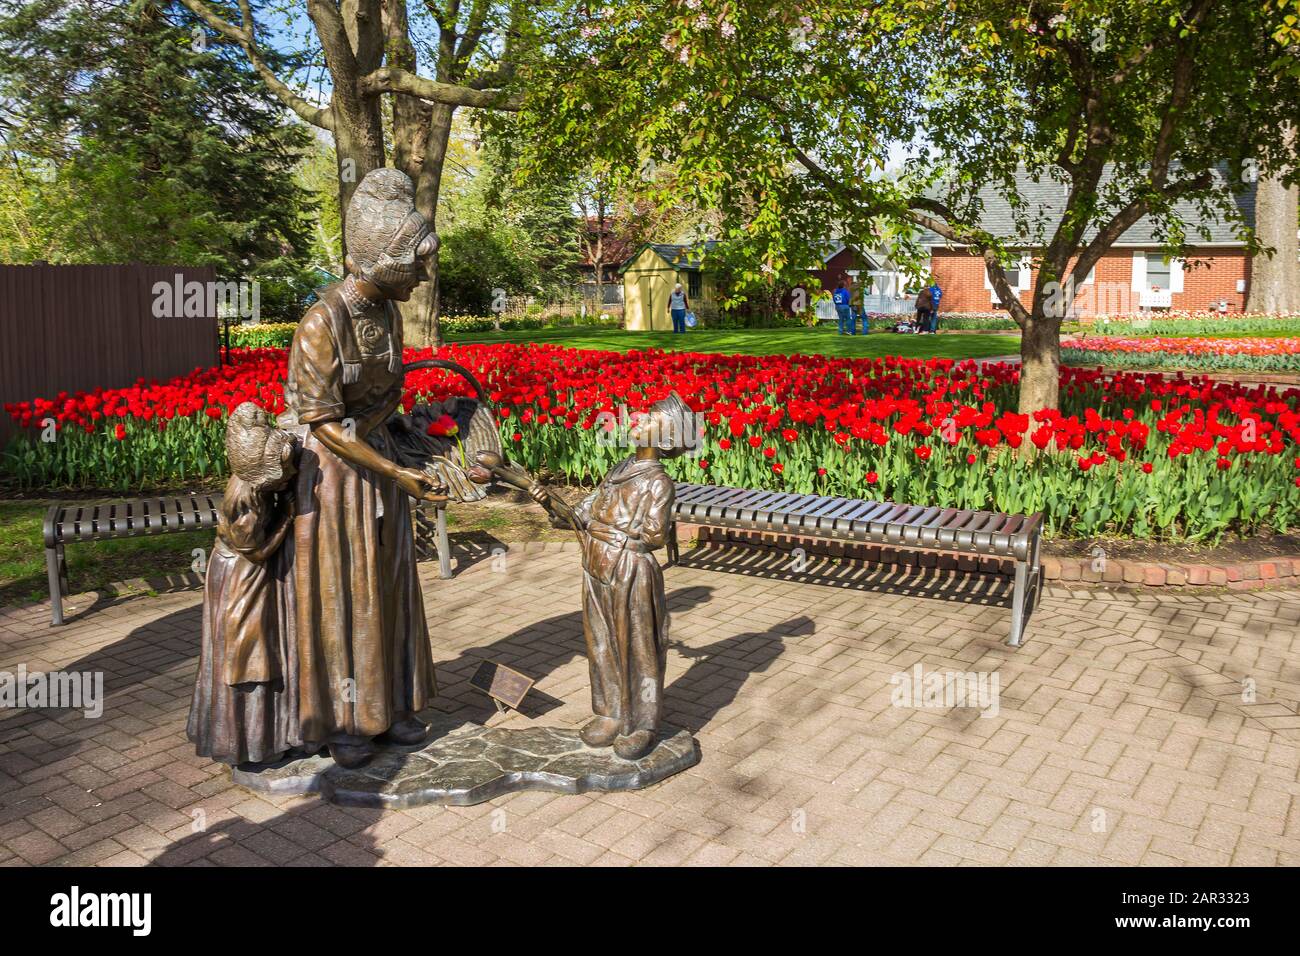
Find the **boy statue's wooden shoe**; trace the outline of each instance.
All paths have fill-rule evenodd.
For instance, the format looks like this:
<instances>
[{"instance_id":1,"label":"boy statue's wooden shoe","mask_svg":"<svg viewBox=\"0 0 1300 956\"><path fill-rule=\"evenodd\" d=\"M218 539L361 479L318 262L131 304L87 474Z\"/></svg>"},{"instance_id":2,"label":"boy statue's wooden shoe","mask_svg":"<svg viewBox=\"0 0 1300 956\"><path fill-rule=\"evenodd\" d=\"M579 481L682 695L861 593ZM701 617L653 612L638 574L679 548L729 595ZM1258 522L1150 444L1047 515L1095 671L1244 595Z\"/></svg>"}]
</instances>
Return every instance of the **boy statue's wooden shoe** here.
<instances>
[{"instance_id":1,"label":"boy statue's wooden shoe","mask_svg":"<svg viewBox=\"0 0 1300 956\"><path fill-rule=\"evenodd\" d=\"M626 760L636 760L648 753L653 748L655 737L654 732L649 730L638 730L625 736L620 736L615 740L613 748L616 755Z\"/></svg>"},{"instance_id":2,"label":"boy statue's wooden shoe","mask_svg":"<svg viewBox=\"0 0 1300 956\"><path fill-rule=\"evenodd\" d=\"M620 722L613 718L597 716L586 724L580 732L580 737L587 746L594 747L607 747L618 738L620 729Z\"/></svg>"}]
</instances>

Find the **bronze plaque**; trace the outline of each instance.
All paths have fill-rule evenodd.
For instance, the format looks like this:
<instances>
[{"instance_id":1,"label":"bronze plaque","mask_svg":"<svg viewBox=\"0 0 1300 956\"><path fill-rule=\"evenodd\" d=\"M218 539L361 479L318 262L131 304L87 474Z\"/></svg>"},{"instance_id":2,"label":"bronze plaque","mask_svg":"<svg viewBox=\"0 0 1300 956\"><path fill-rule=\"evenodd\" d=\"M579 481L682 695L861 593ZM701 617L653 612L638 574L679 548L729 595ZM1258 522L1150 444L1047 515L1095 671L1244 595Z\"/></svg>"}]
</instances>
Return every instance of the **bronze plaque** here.
<instances>
[{"instance_id":1,"label":"bronze plaque","mask_svg":"<svg viewBox=\"0 0 1300 956\"><path fill-rule=\"evenodd\" d=\"M504 665L491 661L483 661L480 665L470 681L471 685L483 691L493 698L513 709L518 710L523 699L534 683L533 679Z\"/></svg>"}]
</instances>

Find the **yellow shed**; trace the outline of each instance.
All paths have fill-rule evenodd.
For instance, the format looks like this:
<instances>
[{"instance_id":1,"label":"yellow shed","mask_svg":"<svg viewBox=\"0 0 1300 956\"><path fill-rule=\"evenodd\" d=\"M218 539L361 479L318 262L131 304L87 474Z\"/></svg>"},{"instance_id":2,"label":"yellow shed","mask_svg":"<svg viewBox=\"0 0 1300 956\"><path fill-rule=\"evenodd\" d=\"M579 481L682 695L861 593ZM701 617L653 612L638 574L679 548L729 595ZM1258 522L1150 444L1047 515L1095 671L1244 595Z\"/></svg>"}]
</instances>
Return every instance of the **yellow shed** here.
<instances>
[{"instance_id":1,"label":"yellow shed","mask_svg":"<svg viewBox=\"0 0 1300 956\"><path fill-rule=\"evenodd\" d=\"M715 241L709 241L699 246L653 243L644 245L619 268L623 279L625 329L633 331L671 331L672 325L669 309L669 297L676 283L680 282L686 292L690 307L700 319L717 313L717 282L714 274L701 269L701 255L716 245Z\"/></svg>"}]
</instances>

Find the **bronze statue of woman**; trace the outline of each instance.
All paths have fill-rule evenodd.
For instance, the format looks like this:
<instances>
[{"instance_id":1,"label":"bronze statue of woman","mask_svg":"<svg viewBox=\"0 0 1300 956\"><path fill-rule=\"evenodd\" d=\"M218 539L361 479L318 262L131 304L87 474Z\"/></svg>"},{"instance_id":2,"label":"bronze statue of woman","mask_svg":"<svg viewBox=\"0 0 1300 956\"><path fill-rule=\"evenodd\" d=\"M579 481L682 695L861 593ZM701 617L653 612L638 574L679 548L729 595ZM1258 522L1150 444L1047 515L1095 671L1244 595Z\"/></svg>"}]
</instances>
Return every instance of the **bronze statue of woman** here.
<instances>
[{"instance_id":1,"label":"bronze statue of woman","mask_svg":"<svg viewBox=\"0 0 1300 956\"><path fill-rule=\"evenodd\" d=\"M400 171L384 168L370 172L357 187L346 213L347 278L327 291L301 320L292 342L281 427L295 429L303 449L294 487L295 515L291 534L279 557L281 573L293 576L290 628L297 653L298 745L309 750L327 746L337 763L352 768L370 760L373 739L400 744L420 743L429 730L416 716L435 695L435 680L416 560L408 496L432 501L446 500L423 472L398 466L386 423L403 395L401 316L394 302L408 300L414 288L428 277L423 260L437 249L437 238L415 207L412 181Z\"/></svg>"}]
</instances>

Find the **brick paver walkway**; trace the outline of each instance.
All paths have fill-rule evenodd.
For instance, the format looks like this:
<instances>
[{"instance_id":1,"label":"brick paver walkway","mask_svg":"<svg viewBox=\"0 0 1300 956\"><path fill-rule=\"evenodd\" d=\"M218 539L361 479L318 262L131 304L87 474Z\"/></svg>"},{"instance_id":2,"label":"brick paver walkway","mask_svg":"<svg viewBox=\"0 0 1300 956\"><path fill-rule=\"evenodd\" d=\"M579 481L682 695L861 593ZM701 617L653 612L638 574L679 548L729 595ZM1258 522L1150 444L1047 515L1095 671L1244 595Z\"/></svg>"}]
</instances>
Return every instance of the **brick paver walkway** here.
<instances>
[{"instance_id":1,"label":"brick paver walkway","mask_svg":"<svg viewBox=\"0 0 1300 956\"><path fill-rule=\"evenodd\" d=\"M0 864L548 864L908 864L1300 864L1300 593L1284 591L1224 594L1134 593L1049 588L1020 651L1003 646L1010 613L982 601L979 579L919 582L888 575L838 587L711 570L699 556L666 575L674 619L667 696L670 720L697 733L704 757L698 767L641 792L574 796L526 793L474 807L380 811L332 807L313 798L268 798L233 787L225 770L193 755L183 733L197 648L199 592L187 591L108 602L52 631L46 606L0 611L0 670L103 670L108 700L101 720L57 711L0 711ZM527 725L526 715L500 716L466 681L483 657L503 661L538 678L529 704L534 721L574 725L587 714L587 676L582 654L575 551L568 545L534 545L499 556L481 555L449 582L422 566L444 709L469 719ZM894 674L922 671L984 672L1001 683L997 709L892 706Z\"/></svg>"}]
</instances>

